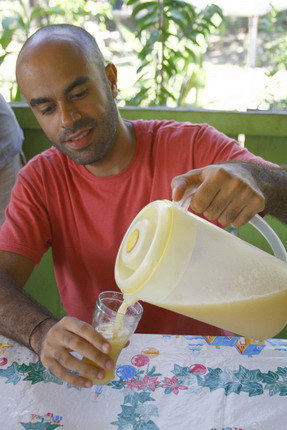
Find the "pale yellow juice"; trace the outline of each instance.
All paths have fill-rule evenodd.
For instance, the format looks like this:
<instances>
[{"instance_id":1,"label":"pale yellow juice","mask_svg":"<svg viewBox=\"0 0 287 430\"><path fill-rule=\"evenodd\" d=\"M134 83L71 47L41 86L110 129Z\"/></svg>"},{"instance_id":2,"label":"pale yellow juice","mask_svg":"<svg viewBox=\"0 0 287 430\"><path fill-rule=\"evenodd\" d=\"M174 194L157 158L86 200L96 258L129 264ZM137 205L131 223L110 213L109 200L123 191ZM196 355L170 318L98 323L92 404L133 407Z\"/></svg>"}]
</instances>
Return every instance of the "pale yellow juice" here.
<instances>
[{"instance_id":1,"label":"pale yellow juice","mask_svg":"<svg viewBox=\"0 0 287 430\"><path fill-rule=\"evenodd\" d=\"M187 316L224 329L240 335L259 340L267 339L276 335L285 327L287 320L287 290L247 300L214 304L193 305L161 304L156 302L156 305L179 313Z\"/></svg>"},{"instance_id":2,"label":"pale yellow juice","mask_svg":"<svg viewBox=\"0 0 287 430\"><path fill-rule=\"evenodd\" d=\"M136 302L137 301L135 298L124 295L124 300L120 306L117 312L117 313L113 328L114 336L117 336L117 334L120 330L120 329L123 325L123 320L127 310L129 306L130 306Z\"/></svg>"},{"instance_id":3,"label":"pale yellow juice","mask_svg":"<svg viewBox=\"0 0 287 430\"><path fill-rule=\"evenodd\" d=\"M114 326L109 324L96 327L96 330L106 338L111 345L112 348L110 353L108 354L113 360L116 363L118 357L121 351L126 344L128 340L129 336L128 330L122 327L118 329L117 333L113 332ZM104 369L105 373L105 377L102 379L92 379L92 383L99 385L104 385L114 379L115 375L115 368L110 370ZM83 356L83 361L96 366L94 362L87 358Z\"/></svg>"}]
</instances>

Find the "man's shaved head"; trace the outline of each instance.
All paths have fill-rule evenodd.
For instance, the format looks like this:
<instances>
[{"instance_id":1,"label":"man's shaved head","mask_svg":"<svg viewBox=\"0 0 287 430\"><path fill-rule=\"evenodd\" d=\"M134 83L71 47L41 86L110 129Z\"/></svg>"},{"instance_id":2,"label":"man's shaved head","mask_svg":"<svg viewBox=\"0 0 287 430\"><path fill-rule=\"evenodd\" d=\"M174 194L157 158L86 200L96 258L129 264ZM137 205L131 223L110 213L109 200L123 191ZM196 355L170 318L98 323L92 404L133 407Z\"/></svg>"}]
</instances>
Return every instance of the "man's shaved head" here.
<instances>
[{"instance_id":1,"label":"man's shaved head","mask_svg":"<svg viewBox=\"0 0 287 430\"><path fill-rule=\"evenodd\" d=\"M82 28L67 24L55 24L40 28L31 36L27 39L19 53L16 68L16 73L18 63L20 62L23 56L30 48L34 49L35 47L43 45L47 46L50 40L51 44L56 41L61 42L70 42L78 45L88 58L89 58L97 63L101 72L104 70L105 65L105 61L96 41L91 34Z\"/></svg>"}]
</instances>

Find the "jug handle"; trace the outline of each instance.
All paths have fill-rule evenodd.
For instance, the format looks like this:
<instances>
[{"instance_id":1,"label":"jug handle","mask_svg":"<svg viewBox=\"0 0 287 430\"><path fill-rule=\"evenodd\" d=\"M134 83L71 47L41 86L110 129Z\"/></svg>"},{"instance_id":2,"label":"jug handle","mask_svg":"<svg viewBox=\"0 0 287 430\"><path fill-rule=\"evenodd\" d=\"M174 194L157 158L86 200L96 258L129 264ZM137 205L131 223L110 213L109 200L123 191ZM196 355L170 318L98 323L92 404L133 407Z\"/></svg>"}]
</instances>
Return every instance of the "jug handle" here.
<instances>
[{"instance_id":1,"label":"jug handle","mask_svg":"<svg viewBox=\"0 0 287 430\"><path fill-rule=\"evenodd\" d=\"M283 244L277 235L274 231L269 225L260 215L256 214L249 220L249 224L259 231L269 244L273 252L275 257L285 262L287 261L287 253L285 248ZM175 203L184 209L188 210L190 199L198 187L187 188L181 200Z\"/></svg>"}]
</instances>

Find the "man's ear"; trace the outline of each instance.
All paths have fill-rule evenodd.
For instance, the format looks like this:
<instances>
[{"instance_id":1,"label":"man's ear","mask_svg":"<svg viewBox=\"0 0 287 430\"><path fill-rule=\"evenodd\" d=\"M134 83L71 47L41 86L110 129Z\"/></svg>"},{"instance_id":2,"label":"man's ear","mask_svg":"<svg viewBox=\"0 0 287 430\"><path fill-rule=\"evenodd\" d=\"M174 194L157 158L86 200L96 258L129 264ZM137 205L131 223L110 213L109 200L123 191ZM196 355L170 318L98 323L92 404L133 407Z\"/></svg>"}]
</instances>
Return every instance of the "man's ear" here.
<instances>
[{"instance_id":1,"label":"man's ear","mask_svg":"<svg viewBox=\"0 0 287 430\"><path fill-rule=\"evenodd\" d=\"M117 69L113 63L107 63L109 64L105 67L105 71L108 81L109 81L113 97L116 98L117 94L118 94L117 87Z\"/></svg>"}]
</instances>

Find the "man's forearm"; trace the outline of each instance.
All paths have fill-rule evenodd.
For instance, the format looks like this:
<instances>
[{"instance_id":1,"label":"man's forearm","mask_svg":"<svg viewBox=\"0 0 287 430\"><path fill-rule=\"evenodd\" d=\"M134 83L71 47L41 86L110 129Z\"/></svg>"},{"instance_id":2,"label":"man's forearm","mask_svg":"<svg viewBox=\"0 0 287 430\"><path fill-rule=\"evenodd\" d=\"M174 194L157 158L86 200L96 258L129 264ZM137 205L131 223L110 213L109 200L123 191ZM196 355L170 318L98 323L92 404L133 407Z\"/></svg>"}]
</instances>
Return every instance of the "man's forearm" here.
<instances>
[{"instance_id":1,"label":"man's forearm","mask_svg":"<svg viewBox=\"0 0 287 430\"><path fill-rule=\"evenodd\" d=\"M279 168L266 169L263 174L261 179L262 181L262 190L265 196L266 200L265 212L276 217L285 223L287 223L287 167L283 166Z\"/></svg>"},{"instance_id":2,"label":"man's forearm","mask_svg":"<svg viewBox=\"0 0 287 430\"><path fill-rule=\"evenodd\" d=\"M2 335L9 337L30 348L29 341L30 335L38 324L47 317L55 318L49 313L49 311L34 301L8 277L2 276L0 279L0 331Z\"/></svg>"},{"instance_id":3,"label":"man's forearm","mask_svg":"<svg viewBox=\"0 0 287 430\"><path fill-rule=\"evenodd\" d=\"M272 215L279 219L285 223L287 223L287 167L283 166L278 168L274 167L274 168L265 167L264 165L257 165L258 167L254 176L265 197L266 201L264 212L268 214Z\"/></svg>"},{"instance_id":4,"label":"man's forearm","mask_svg":"<svg viewBox=\"0 0 287 430\"><path fill-rule=\"evenodd\" d=\"M264 213L269 214L277 218L287 224L287 166L275 167L270 167L263 164L248 162L238 162L250 172L258 186L264 195L265 199L265 206Z\"/></svg>"}]
</instances>

